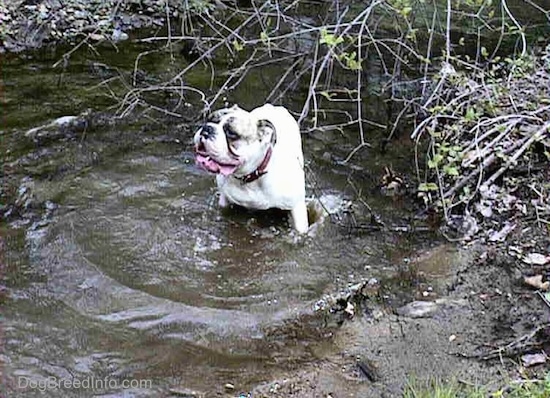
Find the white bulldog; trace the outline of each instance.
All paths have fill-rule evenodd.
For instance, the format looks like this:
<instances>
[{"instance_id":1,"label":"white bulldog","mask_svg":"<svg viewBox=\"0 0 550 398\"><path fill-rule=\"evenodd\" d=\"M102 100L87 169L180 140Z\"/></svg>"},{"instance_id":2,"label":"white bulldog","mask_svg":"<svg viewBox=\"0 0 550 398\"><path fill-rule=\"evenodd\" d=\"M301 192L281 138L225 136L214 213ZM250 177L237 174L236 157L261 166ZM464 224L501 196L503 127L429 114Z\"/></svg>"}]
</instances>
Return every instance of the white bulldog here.
<instances>
[{"instance_id":1,"label":"white bulldog","mask_svg":"<svg viewBox=\"0 0 550 398\"><path fill-rule=\"evenodd\" d=\"M300 132L297 122L284 107L267 104L248 112L236 106L219 110L211 114L205 123L194 135L196 163L209 172L215 173L220 196L219 203L222 208L232 203L248 208L261 210L272 208L290 210L293 227L302 234L308 231L308 219L305 198L305 187L304 166Z\"/></svg>"}]
</instances>

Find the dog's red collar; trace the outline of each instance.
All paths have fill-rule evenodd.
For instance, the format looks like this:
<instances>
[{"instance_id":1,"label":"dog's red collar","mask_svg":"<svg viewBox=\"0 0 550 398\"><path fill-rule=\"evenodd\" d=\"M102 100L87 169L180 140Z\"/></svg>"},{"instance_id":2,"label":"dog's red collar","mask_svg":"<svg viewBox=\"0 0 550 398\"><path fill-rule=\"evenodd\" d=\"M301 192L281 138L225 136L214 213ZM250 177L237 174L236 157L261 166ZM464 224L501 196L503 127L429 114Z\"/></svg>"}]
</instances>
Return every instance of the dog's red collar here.
<instances>
[{"instance_id":1,"label":"dog's red collar","mask_svg":"<svg viewBox=\"0 0 550 398\"><path fill-rule=\"evenodd\" d=\"M255 181L267 173L266 169L269 163L272 153L274 147L270 146L267 151L265 156L263 160L256 170L246 175L241 177L236 177L244 184L246 184Z\"/></svg>"},{"instance_id":2,"label":"dog's red collar","mask_svg":"<svg viewBox=\"0 0 550 398\"><path fill-rule=\"evenodd\" d=\"M262 161L256 170L253 171L253 172L241 177L236 177L244 184L250 183L258 179L267 173L266 169L272 156L273 148L276 142L276 133L275 130L272 134L271 141L270 145Z\"/></svg>"}]
</instances>

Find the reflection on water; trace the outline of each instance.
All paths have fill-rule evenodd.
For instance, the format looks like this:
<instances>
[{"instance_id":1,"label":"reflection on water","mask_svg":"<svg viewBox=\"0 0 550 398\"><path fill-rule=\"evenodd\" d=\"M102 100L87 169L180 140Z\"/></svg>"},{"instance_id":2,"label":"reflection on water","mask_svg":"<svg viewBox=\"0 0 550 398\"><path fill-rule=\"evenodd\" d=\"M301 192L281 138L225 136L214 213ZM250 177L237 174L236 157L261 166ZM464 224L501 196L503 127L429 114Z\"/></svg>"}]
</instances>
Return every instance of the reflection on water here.
<instances>
[{"instance_id":1,"label":"reflection on water","mask_svg":"<svg viewBox=\"0 0 550 398\"><path fill-rule=\"evenodd\" d=\"M234 211L221 213L215 204L214 179L194 166L189 146L178 143L190 141L190 133L144 131L141 127L104 124L82 136L57 136L49 141L29 143L18 129L4 134L10 168L18 170L11 184L19 188L17 207L2 230L6 246L4 278L7 288L3 305L3 331L4 395L17 397L44 396L38 389L21 388L21 381L43 383L54 378L60 380L95 378L113 380L152 379L152 386L129 388L109 385L90 391L74 388L49 389L47 397L116 396L157 397L173 388L187 388L205 392L207 397L222 390L225 383L233 383L238 391L269 378L276 370L292 368L315 357L313 346L330 336L323 319L313 313L314 304L321 296L366 277L381 277L391 266L388 251L399 251L402 238L383 234L350 236L327 220L313 237L297 238L290 229L285 215L279 212L257 213ZM326 206L335 211L342 206L348 172L325 161L328 148L311 139L304 142L310 170L315 170L315 195L326 195Z\"/></svg>"},{"instance_id":2,"label":"reflection on water","mask_svg":"<svg viewBox=\"0 0 550 398\"><path fill-rule=\"evenodd\" d=\"M297 238L290 229L286 215L280 212L258 213L235 211L222 214L214 204L213 178L201 172L181 152L186 148L154 142L137 146L134 151L111 155L106 163L82 171L58 176L56 182L35 178L32 189L34 197L58 199L52 212L35 211L43 218L32 227L12 230L13 237L8 244L12 253L19 252L21 257L9 259L12 265L6 276L9 287L4 326L10 391L15 395L17 382L21 377L38 382L52 376L61 379L73 377L153 378L155 387L135 394L155 396L159 389L179 385L213 392L226 381L244 383L258 380L273 368L275 358L289 365L312 357L307 345L322 336L322 321L310 321L300 343L290 339L294 322L302 317L311 317L314 303L322 294L333 289L337 275L360 274L366 263L352 240L334 233L336 228L327 223L314 238Z\"/></svg>"}]
</instances>

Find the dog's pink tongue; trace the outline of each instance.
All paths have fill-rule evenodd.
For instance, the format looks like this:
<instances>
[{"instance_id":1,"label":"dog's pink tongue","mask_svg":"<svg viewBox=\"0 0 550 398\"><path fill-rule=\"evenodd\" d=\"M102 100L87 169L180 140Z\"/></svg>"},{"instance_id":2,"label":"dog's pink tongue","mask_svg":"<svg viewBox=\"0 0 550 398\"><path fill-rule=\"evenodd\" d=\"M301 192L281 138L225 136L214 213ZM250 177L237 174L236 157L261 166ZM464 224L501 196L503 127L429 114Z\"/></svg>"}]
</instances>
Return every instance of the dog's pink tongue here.
<instances>
[{"instance_id":1,"label":"dog's pink tongue","mask_svg":"<svg viewBox=\"0 0 550 398\"><path fill-rule=\"evenodd\" d=\"M198 165L207 171L215 173L219 173L219 168L217 163L208 157L203 155L197 154L196 157L196 164Z\"/></svg>"},{"instance_id":2,"label":"dog's pink tongue","mask_svg":"<svg viewBox=\"0 0 550 398\"><path fill-rule=\"evenodd\" d=\"M233 174L235 170L236 170L238 166L226 165L224 165L218 164L219 169L219 173L220 173L225 176L227 176Z\"/></svg>"},{"instance_id":3,"label":"dog's pink tongue","mask_svg":"<svg viewBox=\"0 0 550 398\"><path fill-rule=\"evenodd\" d=\"M227 165L221 164L208 157L197 153L196 158L196 163L204 169L210 172L215 173L220 173L225 176L227 176L231 174L235 171L238 166L236 165Z\"/></svg>"}]
</instances>

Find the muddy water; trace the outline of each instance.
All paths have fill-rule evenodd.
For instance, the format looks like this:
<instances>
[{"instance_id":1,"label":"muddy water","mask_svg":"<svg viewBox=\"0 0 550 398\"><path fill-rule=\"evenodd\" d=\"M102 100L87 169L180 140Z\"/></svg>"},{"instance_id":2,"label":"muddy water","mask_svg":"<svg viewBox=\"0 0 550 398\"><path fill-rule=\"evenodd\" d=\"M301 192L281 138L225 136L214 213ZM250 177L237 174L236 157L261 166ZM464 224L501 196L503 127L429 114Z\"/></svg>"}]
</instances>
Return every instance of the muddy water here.
<instances>
[{"instance_id":1,"label":"muddy water","mask_svg":"<svg viewBox=\"0 0 550 398\"><path fill-rule=\"evenodd\" d=\"M114 121L109 111L91 116L89 126L71 128L33 139L24 132L64 115L77 114L87 108L105 109L102 91L88 90L104 78L85 58L75 60L62 76L48 68L59 54L38 54L27 60L14 59L4 64L5 111L1 150L4 160L4 193L12 205L3 204L4 220L1 224L4 248L2 331L3 388L5 396L40 396L45 388L48 397L93 396L157 397L196 391L212 396L223 391L227 382L235 387L230 396L277 375L280 370L297 368L331 347L331 330L326 317L313 311L319 298L370 277L390 281L386 297L414 297L417 285L392 282L418 249L433 237L380 231L357 234L327 221L313 238L297 238L290 230L284 213L222 212L217 208L213 178L194 166L190 144L192 127L138 119ZM353 166L337 164L357 142L353 133L347 139L338 133L304 136L304 146L308 163L308 191L313 196L352 199L348 176L355 176L368 202L390 223L404 220L410 206L378 195L374 185L384 164L399 164L399 158L386 159L375 153ZM95 382L95 388L57 385L63 381ZM437 265L430 267L431 278L437 278ZM123 64L120 58L103 61Z\"/></svg>"}]
</instances>

